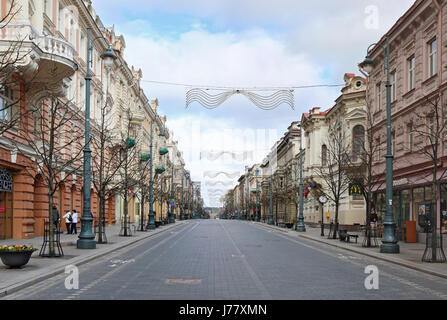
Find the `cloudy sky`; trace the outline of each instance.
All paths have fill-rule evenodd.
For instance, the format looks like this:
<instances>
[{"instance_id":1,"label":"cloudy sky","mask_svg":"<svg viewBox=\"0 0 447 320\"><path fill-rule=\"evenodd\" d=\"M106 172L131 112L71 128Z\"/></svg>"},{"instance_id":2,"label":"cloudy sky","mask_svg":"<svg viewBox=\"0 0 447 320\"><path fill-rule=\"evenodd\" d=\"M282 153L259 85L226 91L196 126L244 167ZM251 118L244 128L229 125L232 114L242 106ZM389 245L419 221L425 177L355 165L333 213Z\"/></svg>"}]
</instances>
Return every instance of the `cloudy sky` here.
<instances>
[{"instance_id":1,"label":"cloudy sky","mask_svg":"<svg viewBox=\"0 0 447 320\"><path fill-rule=\"evenodd\" d=\"M378 40L414 2L413 0L231 0L94 0L92 4L106 27L114 24L116 33L125 35L126 42L125 57L129 64L142 69L145 93L150 99L159 98L159 112L167 116L169 129L173 131L194 180L202 182L202 193L206 205L219 206L219 195L237 183L235 176L243 174L245 166L261 162L274 142L284 134L291 122L299 120L302 113L316 106L329 109L340 93L340 87L323 87L308 89L294 89L295 109L285 104L274 110L261 110L242 95L232 96L217 109L208 110L196 102L185 108L186 91L194 87L221 86L236 88L273 87L292 87L329 84L343 84L344 73L359 73L357 65L365 56L367 47ZM183 85L168 85L155 82L169 82ZM274 92L257 92L262 95L269 95Z\"/></svg>"}]
</instances>

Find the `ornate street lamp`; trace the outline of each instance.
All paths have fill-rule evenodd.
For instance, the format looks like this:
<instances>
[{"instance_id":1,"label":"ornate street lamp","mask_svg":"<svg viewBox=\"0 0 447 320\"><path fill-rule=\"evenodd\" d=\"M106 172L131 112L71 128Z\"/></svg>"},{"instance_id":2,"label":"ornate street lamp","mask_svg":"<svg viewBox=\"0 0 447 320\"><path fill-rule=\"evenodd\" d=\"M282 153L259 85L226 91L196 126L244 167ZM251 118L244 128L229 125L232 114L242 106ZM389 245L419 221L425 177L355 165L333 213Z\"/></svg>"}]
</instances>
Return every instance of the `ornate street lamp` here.
<instances>
[{"instance_id":1,"label":"ornate street lamp","mask_svg":"<svg viewBox=\"0 0 447 320\"><path fill-rule=\"evenodd\" d=\"M400 249L395 233L395 223L393 215L393 158L391 140L391 95L390 72L390 67L389 63L390 57L390 52L389 37L387 34L386 39L386 47L383 45L384 53L384 70L386 73L387 79L386 83L387 117L387 144L386 165L386 215L383 223L384 227L384 234L382 240L381 253L399 253ZM369 46L367 50L367 55L365 59L359 66L366 74L370 75L374 68L374 63L369 54L371 47L379 45L376 43Z\"/></svg>"},{"instance_id":2,"label":"ornate street lamp","mask_svg":"<svg viewBox=\"0 0 447 320\"><path fill-rule=\"evenodd\" d=\"M174 182L175 164L174 151L174 147L172 147L172 153L173 151L172 158L172 168L171 187L171 199L170 204L171 208L170 212L169 223L175 223L174 210L174 203L171 202L174 202Z\"/></svg>"},{"instance_id":3,"label":"ornate street lamp","mask_svg":"<svg viewBox=\"0 0 447 320\"><path fill-rule=\"evenodd\" d=\"M303 151L302 146L302 123L298 124L298 125L300 129L300 175L299 194L300 192L299 199L300 199L299 214L298 221L296 227L296 231L301 232L306 232L306 230L304 222L303 209L304 209L303 204L303 162L302 155Z\"/></svg>"},{"instance_id":4,"label":"ornate street lamp","mask_svg":"<svg viewBox=\"0 0 447 320\"><path fill-rule=\"evenodd\" d=\"M150 161L150 184L149 207L148 222L146 226L147 231L148 230L153 230L156 228L155 223L155 221L153 209L153 183L154 185L153 176L153 156L152 158L153 152L153 121L155 120L151 120L151 124L150 145L150 156L151 154ZM162 167L157 167L156 170L157 173L161 173L164 171ZM166 154L164 149L160 149L160 155L162 155ZM164 137L164 133L162 130L159 135L160 137Z\"/></svg>"},{"instance_id":5,"label":"ornate street lamp","mask_svg":"<svg viewBox=\"0 0 447 320\"><path fill-rule=\"evenodd\" d=\"M90 68L93 64L93 43L99 39L103 39L108 43L106 38L102 36L97 37L90 41L91 28L88 28L87 43L88 48L87 53L87 72L85 77L86 85L86 93L85 124L85 138L84 157L83 180L83 189L84 199L83 212L81 220L82 229L77 242L77 249L95 249L96 247L95 235L92 231L93 218L90 205L91 201L90 191L91 189L91 160L90 137L90 84L92 79L91 76ZM117 58L109 46L105 53L101 57L103 60L106 67L111 67L113 63Z\"/></svg>"},{"instance_id":6,"label":"ornate street lamp","mask_svg":"<svg viewBox=\"0 0 447 320\"><path fill-rule=\"evenodd\" d=\"M273 171L271 167L270 178L270 191L269 210L269 219L268 224L270 225L274 225L273 212ZM272 166L271 161L270 161L269 165L270 167Z\"/></svg>"}]
</instances>

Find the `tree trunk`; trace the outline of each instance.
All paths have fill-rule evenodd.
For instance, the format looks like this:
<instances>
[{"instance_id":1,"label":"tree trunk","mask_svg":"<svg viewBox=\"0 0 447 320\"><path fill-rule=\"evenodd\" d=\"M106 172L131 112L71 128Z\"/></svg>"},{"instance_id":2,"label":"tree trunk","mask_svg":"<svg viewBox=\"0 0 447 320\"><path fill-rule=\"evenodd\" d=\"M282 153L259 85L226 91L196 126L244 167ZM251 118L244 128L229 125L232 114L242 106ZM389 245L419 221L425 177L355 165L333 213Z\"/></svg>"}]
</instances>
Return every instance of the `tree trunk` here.
<instances>
[{"instance_id":1,"label":"tree trunk","mask_svg":"<svg viewBox=\"0 0 447 320\"><path fill-rule=\"evenodd\" d=\"M432 195L432 204L433 202L431 213L431 223L432 241L431 245L432 249L432 262L436 262L437 260L437 246L438 248L437 239L437 212L438 214L437 205L437 193L438 195L437 188L438 188L437 181L437 164L435 161L434 166L433 178Z\"/></svg>"},{"instance_id":2,"label":"tree trunk","mask_svg":"<svg viewBox=\"0 0 447 320\"><path fill-rule=\"evenodd\" d=\"M53 199L50 187L48 192L49 202L49 250L49 257L54 257L55 255L54 240L55 236L54 229L54 220L55 220L53 216Z\"/></svg>"},{"instance_id":3,"label":"tree trunk","mask_svg":"<svg viewBox=\"0 0 447 320\"><path fill-rule=\"evenodd\" d=\"M337 239L337 235L339 227L338 221L339 207L339 203L337 200L335 203L336 207L335 222L334 220L335 225L334 236L333 234L333 239Z\"/></svg>"}]
</instances>

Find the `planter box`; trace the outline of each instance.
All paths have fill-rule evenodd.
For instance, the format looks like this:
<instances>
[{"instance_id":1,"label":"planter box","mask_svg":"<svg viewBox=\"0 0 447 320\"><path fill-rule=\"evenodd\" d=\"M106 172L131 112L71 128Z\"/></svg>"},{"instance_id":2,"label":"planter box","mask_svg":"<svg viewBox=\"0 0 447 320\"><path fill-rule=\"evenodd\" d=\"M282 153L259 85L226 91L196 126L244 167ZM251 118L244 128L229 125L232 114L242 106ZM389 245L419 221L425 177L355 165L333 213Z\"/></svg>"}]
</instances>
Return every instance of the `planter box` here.
<instances>
[{"instance_id":1,"label":"planter box","mask_svg":"<svg viewBox=\"0 0 447 320\"><path fill-rule=\"evenodd\" d=\"M11 268L20 268L28 263L32 255L35 251L26 251L22 252L0 252L0 257L3 263L7 266Z\"/></svg>"}]
</instances>

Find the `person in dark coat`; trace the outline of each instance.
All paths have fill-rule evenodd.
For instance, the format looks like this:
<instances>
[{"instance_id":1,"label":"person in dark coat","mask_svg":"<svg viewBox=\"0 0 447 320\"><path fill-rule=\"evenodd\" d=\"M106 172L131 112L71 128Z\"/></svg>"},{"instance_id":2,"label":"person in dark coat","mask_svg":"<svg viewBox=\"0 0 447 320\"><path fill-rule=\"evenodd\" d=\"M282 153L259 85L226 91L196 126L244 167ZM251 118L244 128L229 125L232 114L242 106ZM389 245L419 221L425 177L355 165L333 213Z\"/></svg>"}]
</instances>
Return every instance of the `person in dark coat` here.
<instances>
[{"instance_id":1,"label":"person in dark coat","mask_svg":"<svg viewBox=\"0 0 447 320\"><path fill-rule=\"evenodd\" d=\"M52 216L54 225L54 229L56 230L60 229L59 228L60 221L59 212L57 208L56 205L53 205L52 212Z\"/></svg>"}]
</instances>

